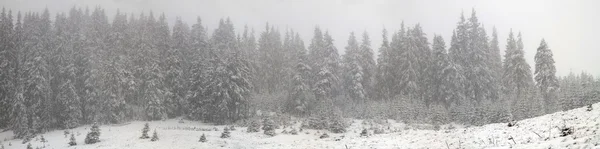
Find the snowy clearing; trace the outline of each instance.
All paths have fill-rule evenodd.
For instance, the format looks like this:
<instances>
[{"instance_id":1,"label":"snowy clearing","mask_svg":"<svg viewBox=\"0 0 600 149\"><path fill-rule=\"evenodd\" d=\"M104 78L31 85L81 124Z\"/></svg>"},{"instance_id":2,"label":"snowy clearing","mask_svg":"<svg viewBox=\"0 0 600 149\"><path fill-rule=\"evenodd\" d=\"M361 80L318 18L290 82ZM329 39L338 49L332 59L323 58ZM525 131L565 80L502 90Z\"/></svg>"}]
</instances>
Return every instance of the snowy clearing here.
<instances>
[{"instance_id":1,"label":"snowy clearing","mask_svg":"<svg viewBox=\"0 0 600 149\"><path fill-rule=\"evenodd\" d=\"M217 126L191 121L180 123L175 119L164 121L150 121L150 132L157 130L160 140L152 143L149 139L140 139L141 130L146 122L142 121L137 121L120 125L101 125L101 142L94 144L84 144L85 134L89 131L90 125L83 126L70 130L75 133L78 145L70 147L68 145L69 139L61 129L42 134L49 142L42 143L39 135L31 141L32 148L43 147L52 149L61 148L85 149L94 148L123 149L121 148L144 149L189 148L193 149L214 148L347 148L482 148L524 148L528 149L543 148L600 148L600 108L600 104L595 104L596 109L588 112L586 107L579 108L564 112L559 112L517 122L517 126L509 127L503 123L490 124L479 127L465 127L454 125L442 125L438 131L427 129L416 129L428 127L421 125L409 125L388 120L389 123L381 125L386 131L382 134L375 134L369 129L369 137L361 137L360 133L365 127L362 120L354 120L346 133L340 134L329 133L329 138L322 139L318 138L325 130L304 130L297 135L281 134L283 130L289 131L292 129L277 129L277 136L269 137L261 132L257 133L246 133L246 127L236 127L236 130L231 131L231 137L224 139L220 138L224 126ZM26 148L27 144L22 144L22 140L12 140L12 131L0 132L0 138L5 148L10 149L16 148L21 149ZM565 137L560 137L559 127L564 126L575 128L574 133ZM206 135L208 141L204 143L198 141L202 134ZM453 130L448 127L455 127Z\"/></svg>"}]
</instances>

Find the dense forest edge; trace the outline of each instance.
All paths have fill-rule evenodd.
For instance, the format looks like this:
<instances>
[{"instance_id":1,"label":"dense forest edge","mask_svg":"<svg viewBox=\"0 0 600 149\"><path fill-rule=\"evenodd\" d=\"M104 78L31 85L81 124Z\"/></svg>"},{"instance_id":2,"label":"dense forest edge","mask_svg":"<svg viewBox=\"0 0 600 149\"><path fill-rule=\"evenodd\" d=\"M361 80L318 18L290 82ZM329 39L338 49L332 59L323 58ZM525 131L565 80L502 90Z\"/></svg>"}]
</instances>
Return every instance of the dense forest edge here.
<instances>
[{"instance_id":1,"label":"dense forest edge","mask_svg":"<svg viewBox=\"0 0 600 149\"><path fill-rule=\"evenodd\" d=\"M348 124L344 118L373 119L393 119L409 123L427 123L437 125L453 122L472 125L480 125L518 120L589 105L600 101L600 80L585 72L577 73L572 72L567 76L557 76L550 44L541 39L535 55L533 67L524 58L524 44L520 33L508 32L507 45L499 45L496 29L489 36L473 9L468 19L461 13L451 37L449 47L441 36L434 34L431 41L419 24L411 25L402 24L388 32L385 28L379 36L383 37L382 43L371 43L368 32L357 34L350 32L344 55L339 54L328 31L315 26L312 39L307 44L291 29L281 32L278 27L267 24L263 32L255 35L254 29L246 27L237 32L230 18L221 19L210 36L200 17L191 27L179 18L170 27L164 14L155 17L153 12L134 14L126 14L118 11L110 21L102 7L92 9L73 7L70 11L57 13L52 19L48 9L38 12L14 12L3 8L0 17L0 129L13 130L16 138L31 138L40 133L58 129L69 129L88 124L117 124L135 120L162 120L180 117L212 123L248 125L264 119L285 119L291 116L305 118L304 128L327 129L333 132L345 132ZM506 46L505 54L501 55L500 46Z\"/></svg>"}]
</instances>

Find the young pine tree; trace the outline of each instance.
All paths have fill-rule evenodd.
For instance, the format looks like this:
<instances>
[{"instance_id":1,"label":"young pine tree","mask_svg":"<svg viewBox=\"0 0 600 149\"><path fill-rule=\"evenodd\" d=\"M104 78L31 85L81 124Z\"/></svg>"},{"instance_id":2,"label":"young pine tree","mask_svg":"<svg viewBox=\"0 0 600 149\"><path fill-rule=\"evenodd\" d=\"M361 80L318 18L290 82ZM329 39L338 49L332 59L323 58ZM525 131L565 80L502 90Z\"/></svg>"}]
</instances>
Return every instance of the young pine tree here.
<instances>
[{"instance_id":1,"label":"young pine tree","mask_svg":"<svg viewBox=\"0 0 600 149\"><path fill-rule=\"evenodd\" d=\"M268 135L269 136L274 136L276 135L275 130L275 123L272 119L268 118L267 118L265 119L264 119L263 123L263 127L262 129L264 130L264 134Z\"/></svg>"},{"instance_id":2,"label":"young pine tree","mask_svg":"<svg viewBox=\"0 0 600 149\"><path fill-rule=\"evenodd\" d=\"M231 136L230 133L229 129L226 127L225 126L224 130L221 135L221 138L229 138Z\"/></svg>"},{"instance_id":3,"label":"young pine tree","mask_svg":"<svg viewBox=\"0 0 600 149\"><path fill-rule=\"evenodd\" d=\"M207 142L207 140L205 134L201 134L203 135L201 136L199 142Z\"/></svg>"},{"instance_id":4,"label":"young pine tree","mask_svg":"<svg viewBox=\"0 0 600 149\"><path fill-rule=\"evenodd\" d=\"M100 130L99 126L95 123L94 123L91 129L91 132L88 133L85 139L85 143L88 144L93 144L101 141L99 139L100 134Z\"/></svg>"},{"instance_id":5,"label":"young pine tree","mask_svg":"<svg viewBox=\"0 0 600 149\"><path fill-rule=\"evenodd\" d=\"M40 139L40 143L41 141L44 145L45 147L45 143L48 142L43 135L41 135Z\"/></svg>"},{"instance_id":6,"label":"young pine tree","mask_svg":"<svg viewBox=\"0 0 600 149\"><path fill-rule=\"evenodd\" d=\"M154 141L152 142L157 141L159 140L159 139L158 135L156 131L157 130L154 130L153 135L150 141Z\"/></svg>"},{"instance_id":7,"label":"young pine tree","mask_svg":"<svg viewBox=\"0 0 600 149\"><path fill-rule=\"evenodd\" d=\"M148 136L149 128L149 124L147 123L145 123L144 128L142 130L142 137L141 135L140 139L144 139L151 138Z\"/></svg>"},{"instance_id":8,"label":"young pine tree","mask_svg":"<svg viewBox=\"0 0 600 149\"><path fill-rule=\"evenodd\" d=\"M259 132L259 130L261 126L260 122L257 120L253 120L250 125L247 129L247 132L250 133L255 132Z\"/></svg>"},{"instance_id":9,"label":"young pine tree","mask_svg":"<svg viewBox=\"0 0 600 149\"><path fill-rule=\"evenodd\" d=\"M73 135L75 134L71 134L70 141L68 144L71 146L73 146L77 145L75 136Z\"/></svg>"}]
</instances>

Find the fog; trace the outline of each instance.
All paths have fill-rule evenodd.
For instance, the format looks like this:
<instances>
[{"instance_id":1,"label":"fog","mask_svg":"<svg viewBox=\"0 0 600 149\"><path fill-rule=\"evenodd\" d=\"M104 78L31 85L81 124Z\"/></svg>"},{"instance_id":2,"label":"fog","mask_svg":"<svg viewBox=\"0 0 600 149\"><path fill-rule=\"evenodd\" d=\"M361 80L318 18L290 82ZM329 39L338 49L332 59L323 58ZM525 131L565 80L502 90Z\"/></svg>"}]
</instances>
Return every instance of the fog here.
<instances>
[{"instance_id":1,"label":"fog","mask_svg":"<svg viewBox=\"0 0 600 149\"><path fill-rule=\"evenodd\" d=\"M533 64L533 57L541 39L545 38L554 53L559 77L566 75L571 71L578 73L582 71L586 71L596 76L600 74L600 69L597 65L600 52L595 45L595 39L593 35L600 32L600 21L596 15L600 13L594 6L600 5L599 1L589 0L566 1L560 0L533 0L523 1L519 0L487 1L466 0L456 1L432 0L410 0L406 1L384 0L304 0L300 1L290 0L261 0L257 1L235 0L113 0L102 1L90 0L19 0L2 2L4 7L22 11L38 11L46 7L53 13L60 12L67 12L72 6L103 6L111 18L118 8L124 12L132 13L147 12L151 10L157 13L165 12L172 26L175 17L180 16L185 22L192 23L198 15L211 31L217 24L219 18L229 17L233 20L238 32L246 24L255 29L257 34L263 30L266 22L279 26L281 31L288 27L300 32L305 41L309 41L313 30L317 25L331 33L341 54L350 31L359 32L367 31L371 35L373 46L376 51L381 43L381 31L384 27L391 31L398 29L403 20L408 26L420 22L431 41L434 34L438 34L449 40L453 29L458 21L461 11L468 17L474 7L481 21L485 26L489 35L493 26L497 27L502 53L505 48L506 37L511 28L516 32L521 31L524 39L526 55L529 65Z\"/></svg>"}]
</instances>

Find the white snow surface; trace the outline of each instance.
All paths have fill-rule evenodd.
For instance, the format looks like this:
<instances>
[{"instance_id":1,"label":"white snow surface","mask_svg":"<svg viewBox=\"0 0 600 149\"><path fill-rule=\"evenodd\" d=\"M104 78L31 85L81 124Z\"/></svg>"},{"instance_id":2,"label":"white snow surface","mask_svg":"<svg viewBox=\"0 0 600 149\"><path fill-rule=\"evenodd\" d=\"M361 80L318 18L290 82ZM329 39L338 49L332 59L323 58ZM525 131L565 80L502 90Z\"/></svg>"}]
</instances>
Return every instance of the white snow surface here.
<instances>
[{"instance_id":1,"label":"white snow surface","mask_svg":"<svg viewBox=\"0 0 600 149\"><path fill-rule=\"evenodd\" d=\"M43 144L40 140L40 135L30 141L33 148L42 147L49 149L89 149L96 148L119 149L217 149L221 148L260 149L286 149L341 148L361 149L370 148L433 148L437 149L474 148L521 148L525 149L570 148L584 149L593 148L600 149L600 104L594 104L594 111L586 111L585 107L518 121L516 127L508 127L503 123L490 124L477 127L460 126L455 124L444 125L436 132L431 125L402 124L389 119L385 124L376 124L386 131L382 134L375 134L369 129L369 137L362 137L358 134L365 128L372 128L361 120L354 120L346 133L340 134L328 133L330 138L318 139L324 130L304 130L297 135L285 134L280 133L285 129L276 129L277 135L273 137L269 137L262 132L256 133L246 133L246 127L237 127L231 133L231 137L225 139L219 138L225 125L218 126L192 121L187 121L180 123L175 119L163 121L150 121L150 137L155 129L158 133L160 140L152 143L149 139L139 139L145 121L139 121L118 125L101 125L101 142L94 144L84 144L84 139L91 125L84 126L69 130L75 133L78 145L74 146L68 146L69 138L64 136L64 130L57 130L41 134L49 141ZM12 131L0 132L0 142L6 149L25 149L27 144L22 144L22 139L12 139ZM559 128L564 125L575 129L574 133L565 137L560 137ZM198 141L202 134L206 135L208 141L204 143ZM299 124L292 126L297 128ZM288 127L285 131L291 131ZM455 128L449 129L450 125ZM215 128L219 131L211 130ZM510 136L514 140L509 140Z\"/></svg>"}]
</instances>

